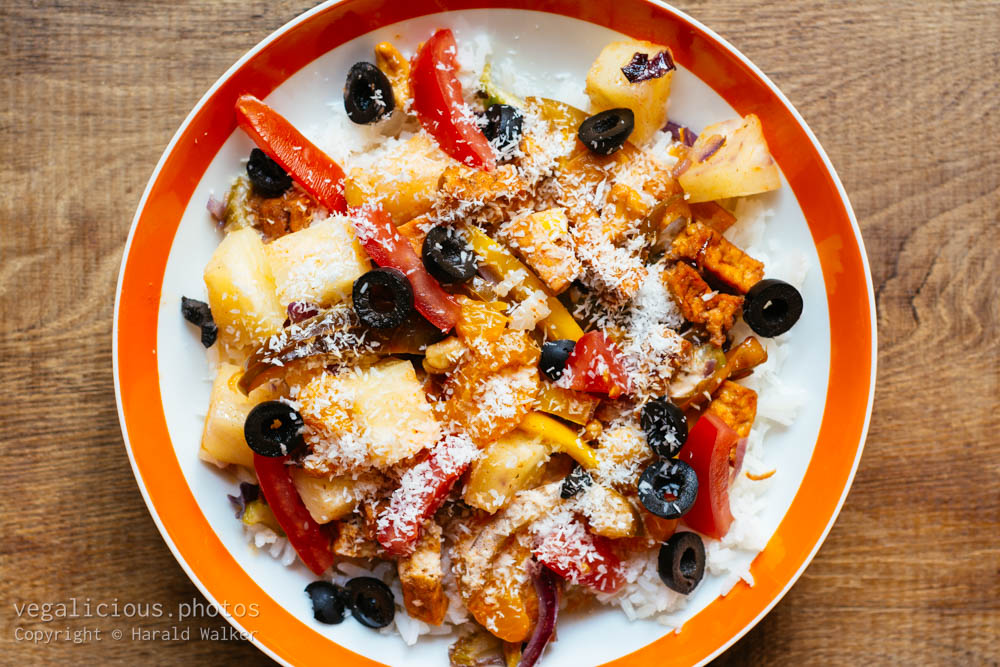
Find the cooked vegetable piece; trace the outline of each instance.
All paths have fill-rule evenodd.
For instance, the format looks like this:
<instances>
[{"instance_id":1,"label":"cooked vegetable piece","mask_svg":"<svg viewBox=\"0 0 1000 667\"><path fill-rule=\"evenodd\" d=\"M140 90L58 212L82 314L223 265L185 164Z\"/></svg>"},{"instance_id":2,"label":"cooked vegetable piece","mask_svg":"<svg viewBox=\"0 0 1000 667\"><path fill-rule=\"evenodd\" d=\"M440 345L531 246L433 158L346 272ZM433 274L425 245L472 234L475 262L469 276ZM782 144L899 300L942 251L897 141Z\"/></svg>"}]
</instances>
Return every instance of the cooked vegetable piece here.
<instances>
[{"instance_id":1,"label":"cooked vegetable piece","mask_svg":"<svg viewBox=\"0 0 1000 667\"><path fill-rule=\"evenodd\" d=\"M579 425L584 426L591 422L591 418L600 402L599 398L585 393L563 388L544 381L538 396L538 410Z\"/></svg>"},{"instance_id":2,"label":"cooked vegetable piece","mask_svg":"<svg viewBox=\"0 0 1000 667\"><path fill-rule=\"evenodd\" d=\"M254 466L262 492L268 504L292 545L303 562L315 575L320 575L333 564L334 557L330 547L330 539L319 525L312 518L297 492L288 469L288 457L264 457L254 453Z\"/></svg>"},{"instance_id":3,"label":"cooked vegetable piece","mask_svg":"<svg viewBox=\"0 0 1000 667\"><path fill-rule=\"evenodd\" d=\"M279 197L292 186L292 179L285 170L273 160L264 151L254 147L251 151L246 169L248 177L255 193L265 198Z\"/></svg>"},{"instance_id":4,"label":"cooked vegetable piece","mask_svg":"<svg viewBox=\"0 0 1000 667\"><path fill-rule=\"evenodd\" d=\"M247 526L260 525L266 526L280 536L284 536L285 534L271 509L263 499L257 499L248 503L241 517L242 522Z\"/></svg>"},{"instance_id":5,"label":"cooked vegetable piece","mask_svg":"<svg viewBox=\"0 0 1000 667\"><path fill-rule=\"evenodd\" d=\"M688 435L688 427L685 415L676 405L665 398L659 398L648 401L642 408L640 422L646 437L647 442L656 454L664 458L672 458L680 451Z\"/></svg>"},{"instance_id":6,"label":"cooked vegetable piece","mask_svg":"<svg viewBox=\"0 0 1000 667\"><path fill-rule=\"evenodd\" d=\"M660 459L651 464L643 473L638 484L638 496L643 505L650 513L665 519L677 519L688 513L695 502L699 489L699 480L693 468L683 461L672 459Z\"/></svg>"},{"instance_id":7,"label":"cooked vegetable piece","mask_svg":"<svg viewBox=\"0 0 1000 667\"><path fill-rule=\"evenodd\" d=\"M181 308L183 317L189 322L200 328L200 338L203 346L207 348L214 344L217 338L218 328L214 321L208 304L198 300L182 297L182 301Z\"/></svg>"},{"instance_id":8,"label":"cooked vegetable piece","mask_svg":"<svg viewBox=\"0 0 1000 667\"><path fill-rule=\"evenodd\" d=\"M224 362L220 367L212 388L201 441L201 451L205 458L213 462L241 465L249 468L253 468L253 454L244 437L244 427L247 416L255 404L276 397L269 387L261 387L248 396L239 390L237 384L241 375L241 368Z\"/></svg>"},{"instance_id":9,"label":"cooked vegetable piece","mask_svg":"<svg viewBox=\"0 0 1000 667\"><path fill-rule=\"evenodd\" d=\"M767 360L767 351L755 337L750 336L724 354L720 348L710 345L697 346L692 355L692 362L676 383L672 383L670 397L683 409L694 403L698 403L715 393L719 386L728 378L738 379L750 374L754 368Z\"/></svg>"},{"instance_id":10,"label":"cooked vegetable piece","mask_svg":"<svg viewBox=\"0 0 1000 667\"><path fill-rule=\"evenodd\" d=\"M456 59L457 47L451 29L439 29L422 45L413 59L410 77L410 85L413 96L413 107L421 124L427 132L433 136L445 153L468 166L489 171L495 168L496 162L493 150L483 133L475 123L463 99L462 88L457 76L458 66Z\"/></svg>"},{"instance_id":11,"label":"cooked vegetable piece","mask_svg":"<svg viewBox=\"0 0 1000 667\"><path fill-rule=\"evenodd\" d=\"M539 562L560 576L579 585L586 586L602 593L612 593L618 590L625 582L622 563L612 550L609 539L588 533L580 523L573 521L570 526L562 530L550 532L542 536L534 552Z\"/></svg>"},{"instance_id":12,"label":"cooked vegetable piece","mask_svg":"<svg viewBox=\"0 0 1000 667\"><path fill-rule=\"evenodd\" d=\"M704 574L706 556L703 542L700 536L695 533L688 531L676 533L661 546L658 557L658 572L663 583L669 588L684 595L690 594L702 579Z\"/></svg>"},{"instance_id":13,"label":"cooked vegetable piece","mask_svg":"<svg viewBox=\"0 0 1000 667\"><path fill-rule=\"evenodd\" d=\"M244 94L237 100L236 111L238 124L262 150L297 181L323 206L332 212L345 212L347 207L343 192L344 173L339 165L302 135L297 129L282 116L252 95Z\"/></svg>"},{"instance_id":14,"label":"cooked vegetable piece","mask_svg":"<svg viewBox=\"0 0 1000 667\"><path fill-rule=\"evenodd\" d=\"M301 468L293 468L291 472L292 479L301 498L315 521L322 524L345 518L353 512L361 498L363 487L372 487L372 483L365 475L355 479L349 476L331 477L322 477L311 475Z\"/></svg>"},{"instance_id":15,"label":"cooked vegetable piece","mask_svg":"<svg viewBox=\"0 0 1000 667\"><path fill-rule=\"evenodd\" d=\"M744 252L713 229L699 222L694 222L685 227L675 238L671 245L671 251L676 257L691 260L728 286L744 294L763 277L764 265Z\"/></svg>"},{"instance_id":16,"label":"cooked vegetable piece","mask_svg":"<svg viewBox=\"0 0 1000 667\"><path fill-rule=\"evenodd\" d=\"M471 465L463 497L468 505L493 514L510 500L515 493L537 482L544 470L544 466L553 448L537 439L518 430L502 436L484 450L482 456Z\"/></svg>"},{"instance_id":17,"label":"cooked vegetable piece","mask_svg":"<svg viewBox=\"0 0 1000 667\"><path fill-rule=\"evenodd\" d=\"M517 428L530 435L537 437L554 445L557 450L570 456L585 468L590 469L597 467L597 459L594 450L582 442L575 432L557 420L538 412L532 412L527 415Z\"/></svg>"},{"instance_id":18,"label":"cooked vegetable piece","mask_svg":"<svg viewBox=\"0 0 1000 667\"><path fill-rule=\"evenodd\" d=\"M260 490L258 485L245 482L241 482L239 486L239 495L231 495L227 494L227 498L236 510L235 517L239 519L242 518L248 504L259 498Z\"/></svg>"},{"instance_id":19,"label":"cooked vegetable piece","mask_svg":"<svg viewBox=\"0 0 1000 667\"><path fill-rule=\"evenodd\" d=\"M572 497L583 491L593 483L593 480L589 473L580 465L576 464L569 474L563 481L560 491L560 498L567 499Z\"/></svg>"},{"instance_id":20,"label":"cooked vegetable piece","mask_svg":"<svg viewBox=\"0 0 1000 667\"><path fill-rule=\"evenodd\" d=\"M556 381L560 379L566 367L568 361L576 345L576 341L569 339L561 339L563 340L547 341L542 345L539 367L543 374L551 380Z\"/></svg>"},{"instance_id":21,"label":"cooked vegetable piece","mask_svg":"<svg viewBox=\"0 0 1000 667\"><path fill-rule=\"evenodd\" d=\"M515 271L522 271L525 277L511 292L519 299L525 298L537 290L545 291L544 285L529 269L502 246L477 228L469 226L465 228L473 247L483 264L502 276L507 275ZM547 301L551 313L542 321L542 326L547 336L552 339L570 338L577 341L584 333L579 325L558 299L550 295Z\"/></svg>"},{"instance_id":22,"label":"cooked vegetable piece","mask_svg":"<svg viewBox=\"0 0 1000 667\"><path fill-rule=\"evenodd\" d=\"M610 155L621 149L633 131L635 122L633 112L627 108L613 108L588 117L580 126L578 132L578 139L592 151L601 155Z\"/></svg>"},{"instance_id":23,"label":"cooked vegetable piece","mask_svg":"<svg viewBox=\"0 0 1000 667\"><path fill-rule=\"evenodd\" d=\"M569 222L564 209L558 207L515 217L500 228L499 233L504 241L537 273L548 289L557 294L566 289L581 273L582 266L574 251L572 238L569 233Z\"/></svg>"},{"instance_id":24,"label":"cooked vegetable piece","mask_svg":"<svg viewBox=\"0 0 1000 667\"><path fill-rule=\"evenodd\" d=\"M671 63L670 51L666 46L638 40L625 40L610 43L604 47L589 70L586 81L586 91L590 98L594 109L599 111L617 107L627 107L634 113L635 125L632 141L640 145L650 140L654 133L663 127L667 119L667 104L670 93L673 70L668 70L661 76L632 84L621 69L633 61L636 54L644 54L655 63L658 54L665 52L664 65L669 57Z\"/></svg>"},{"instance_id":25,"label":"cooked vegetable piece","mask_svg":"<svg viewBox=\"0 0 1000 667\"><path fill-rule=\"evenodd\" d=\"M306 301L291 301L286 308L288 316L287 325L297 324L317 316L320 310L316 304Z\"/></svg>"},{"instance_id":26,"label":"cooked vegetable piece","mask_svg":"<svg viewBox=\"0 0 1000 667\"><path fill-rule=\"evenodd\" d=\"M382 581L373 577L356 577L346 582L345 589L353 617L363 625L375 629L386 627L393 621L395 613L395 605L393 593L387 585Z\"/></svg>"},{"instance_id":27,"label":"cooked vegetable piece","mask_svg":"<svg viewBox=\"0 0 1000 667\"><path fill-rule=\"evenodd\" d=\"M684 125L669 120L663 128L664 132L669 132L674 140L682 143L688 147L692 147L697 137L697 134Z\"/></svg>"},{"instance_id":28,"label":"cooked vegetable piece","mask_svg":"<svg viewBox=\"0 0 1000 667\"><path fill-rule=\"evenodd\" d=\"M466 343L470 343L478 339L493 342L498 340L503 334L510 319L503 312L507 306L501 302L488 303L465 297L459 297L461 311L455 330L461 340Z\"/></svg>"},{"instance_id":29,"label":"cooked vegetable piece","mask_svg":"<svg viewBox=\"0 0 1000 667\"><path fill-rule=\"evenodd\" d=\"M404 273L396 268L381 267L367 272L354 282L352 293L354 309L359 319L364 325L377 329L386 329L396 327L406 321L413 309L414 297L412 288Z\"/></svg>"},{"instance_id":30,"label":"cooked vegetable piece","mask_svg":"<svg viewBox=\"0 0 1000 667\"><path fill-rule=\"evenodd\" d=\"M377 539L389 555L404 556L413 552L425 521L440 508L454 484L470 465L476 450L470 445L445 443L433 449L428 457L411 468L403 475L400 485L393 493L388 507L378 518Z\"/></svg>"},{"instance_id":31,"label":"cooked vegetable piece","mask_svg":"<svg viewBox=\"0 0 1000 667\"><path fill-rule=\"evenodd\" d=\"M320 580L312 582L306 586L305 591L309 596L313 607L314 618L318 621L325 624L339 624L345 619L346 615L345 605L347 598L346 590L328 581Z\"/></svg>"},{"instance_id":32,"label":"cooked vegetable piece","mask_svg":"<svg viewBox=\"0 0 1000 667\"><path fill-rule=\"evenodd\" d=\"M729 120L706 127L699 136L690 150L690 166L679 175L678 180L689 196L689 204L755 194L775 190L781 186L780 173L769 151L760 121L756 115L750 114L742 118Z\"/></svg>"},{"instance_id":33,"label":"cooked vegetable piece","mask_svg":"<svg viewBox=\"0 0 1000 667\"><path fill-rule=\"evenodd\" d=\"M344 89L344 103L346 112L351 121L358 124L369 124L377 122L391 115L396 106L392 85L384 73L375 65L369 62L358 62L351 67L348 73Z\"/></svg>"},{"instance_id":34,"label":"cooked vegetable piece","mask_svg":"<svg viewBox=\"0 0 1000 667\"><path fill-rule=\"evenodd\" d=\"M484 106L488 108L497 104L508 105L517 108L524 108L526 104L525 100L520 99L515 95L499 86L493 79L492 74L492 64L488 60L484 65L479 79L480 89L480 96L485 97Z\"/></svg>"},{"instance_id":35,"label":"cooked vegetable piece","mask_svg":"<svg viewBox=\"0 0 1000 667\"><path fill-rule=\"evenodd\" d=\"M412 248L395 229L390 218L380 206L366 206L353 211L358 239L372 259L380 266L397 269L404 273L413 287L414 305L420 313L443 332L451 331L458 319L460 308L458 302L441 288L440 284L428 273Z\"/></svg>"},{"instance_id":36,"label":"cooked vegetable piece","mask_svg":"<svg viewBox=\"0 0 1000 667\"><path fill-rule=\"evenodd\" d=\"M490 559L488 570L481 585L468 592L467 607L477 622L489 629L492 634L507 642L518 643L527 641L538 621L538 596L531 582L523 576L530 563L532 552L515 540L509 540L504 543L494 558Z\"/></svg>"},{"instance_id":37,"label":"cooked vegetable piece","mask_svg":"<svg viewBox=\"0 0 1000 667\"><path fill-rule=\"evenodd\" d=\"M256 455L267 457L285 457L299 450L305 444L301 434L304 423L301 415L288 404L278 401L268 401L255 406L247 416L244 428L244 433L247 443Z\"/></svg>"},{"instance_id":38,"label":"cooked vegetable piece","mask_svg":"<svg viewBox=\"0 0 1000 667\"><path fill-rule=\"evenodd\" d=\"M449 603L444 588L444 574L442 568L442 528L432 520L428 522L412 554L399 559L397 564L404 604L408 614L412 617L438 627L443 622Z\"/></svg>"},{"instance_id":39,"label":"cooked vegetable piece","mask_svg":"<svg viewBox=\"0 0 1000 667\"><path fill-rule=\"evenodd\" d=\"M409 84L410 63L391 42L384 41L377 44L374 50L376 66L385 74L391 83L394 98L397 104L404 105L404 101L410 99Z\"/></svg>"},{"instance_id":40,"label":"cooked vegetable piece","mask_svg":"<svg viewBox=\"0 0 1000 667\"><path fill-rule=\"evenodd\" d=\"M229 347L240 348L255 345L268 336L280 331L286 313L275 292L275 283L266 250L256 230L246 228L228 233L214 252L204 271L204 279L208 292L209 303L223 343Z\"/></svg>"},{"instance_id":41,"label":"cooked vegetable piece","mask_svg":"<svg viewBox=\"0 0 1000 667\"><path fill-rule=\"evenodd\" d=\"M518 146L523 135L523 117L520 111L514 106L496 103L489 105L485 112L486 125L483 129L484 134L502 160L510 158L510 152Z\"/></svg>"},{"instance_id":42,"label":"cooked vegetable piece","mask_svg":"<svg viewBox=\"0 0 1000 667\"><path fill-rule=\"evenodd\" d=\"M520 660L516 663L518 667L534 667L554 633L558 615L559 605L559 578L548 568L541 566L533 570L532 575L533 582L539 602L538 619L530 639L524 647Z\"/></svg>"},{"instance_id":43,"label":"cooked vegetable piece","mask_svg":"<svg viewBox=\"0 0 1000 667\"><path fill-rule=\"evenodd\" d=\"M603 332L593 331L586 334L578 340L566 364L569 374L569 388L592 393L604 394L613 399L629 392L629 383L616 346Z\"/></svg>"},{"instance_id":44,"label":"cooked vegetable piece","mask_svg":"<svg viewBox=\"0 0 1000 667\"><path fill-rule=\"evenodd\" d=\"M658 517L641 507L640 514L645 530L645 535L656 541L662 542L667 540L675 533L679 520L675 519L669 520Z\"/></svg>"},{"instance_id":45,"label":"cooked vegetable piece","mask_svg":"<svg viewBox=\"0 0 1000 667\"><path fill-rule=\"evenodd\" d=\"M766 279L760 281L750 288L743 306L743 318L754 332L765 337L774 337L787 332L798 320L801 315L803 304L802 296L795 287L783 281L775 279Z\"/></svg>"},{"instance_id":46,"label":"cooked vegetable piece","mask_svg":"<svg viewBox=\"0 0 1000 667\"><path fill-rule=\"evenodd\" d=\"M625 66L621 68L628 81L633 84L659 78L676 69L669 50L663 50L651 57L649 54L638 52L634 53L631 61Z\"/></svg>"},{"instance_id":47,"label":"cooked vegetable piece","mask_svg":"<svg viewBox=\"0 0 1000 667\"><path fill-rule=\"evenodd\" d=\"M694 503L684 518L686 524L694 530L714 539L720 539L726 535L733 520L729 502L730 453L740 436L715 415L702 415L692 429L687 442L678 457L693 468L698 478L699 491Z\"/></svg>"},{"instance_id":48,"label":"cooked vegetable piece","mask_svg":"<svg viewBox=\"0 0 1000 667\"><path fill-rule=\"evenodd\" d=\"M442 283L448 284L465 282L472 278L477 269L475 254L462 233L453 227L441 225L431 229L427 234L422 245L422 258L424 265L430 274Z\"/></svg>"}]
</instances>

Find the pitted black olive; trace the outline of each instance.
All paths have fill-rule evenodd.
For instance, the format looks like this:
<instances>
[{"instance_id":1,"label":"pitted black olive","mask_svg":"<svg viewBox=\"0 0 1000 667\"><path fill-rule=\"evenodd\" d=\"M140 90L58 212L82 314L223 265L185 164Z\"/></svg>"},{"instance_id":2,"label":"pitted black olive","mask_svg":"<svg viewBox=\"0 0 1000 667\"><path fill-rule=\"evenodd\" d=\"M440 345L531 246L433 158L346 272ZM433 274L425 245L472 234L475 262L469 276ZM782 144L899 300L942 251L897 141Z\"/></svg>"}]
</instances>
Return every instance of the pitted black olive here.
<instances>
[{"instance_id":1,"label":"pitted black olive","mask_svg":"<svg viewBox=\"0 0 1000 667\"><path fill-rule=\"evenodd\" d=\"M575 347L575 341L568 339L548 341L543 344L540 357L539 368L546 377L553 381L557 381L562 375L569 357Z\"/></svg>"},{"instance_id":2,"label":"pitted black olive","mask_svg":"<svg viewBox=\"0 0 1000 667\"><path fill-rule=\"evenodd\" d=\"M292 179L282 167L259 148L253 148L246 168L249 179L255 192L263 198L274 198L279 197L287 191L292 185Z\"/></svg>"},{"instance_id":3,"label":"pitted black olive","mask_svg":"<svg viewBox=\"0 0 1000 667\"><path fill-rule=\"evenodd\" d=\"M442 225L433 228L429 231L422 246L422 260L427 270L439 281L446 284L465 282L475 275L477 268L476 255L462 234L452 226Z\"/></svg>"},{"instance_id":4,"label":"pitted black olive","mask_svg":"<svg viewBox=\"0 0 1000 667\"><path fill-rule=\"evenodd\" d=\"M682 410L666 398L657 398L648 402L643 406L640 417L640 423L650 447L658 456L665 458L671 458L677 455L686 441L688 434L688 427L686 418Z\"/></svg>"},{"instance_id":5,"label":"pitted black olive","mask_svg":"<svg viewBox=\"0 0 1000 667\"><path fill-rule=\"evenodd\" d=\"M354 309L361 322L366 326L377 329L385 329L395 327L403 323L413 310L414 298L411 284L404 274L396 268L380 267L364 274L354 282L352 292Z\"/></svg>"},{"instance_id":6,"label":"pitted black olive","mask_svg":"<svg viewBox=\"0 0 1000 667\"><path fill-rule=\"evenodd\" d=\"M326 624L339 624L346 618L346 605L347 595L344 589L330 582L321 580L312 582L305 588L305 592L309 595L313 606L314 616L316 620Z\"/></svg>"},{"instance_id":7,"label":"pitted black olive","mask_svg":"<svg viewBox=\"0 0 1000 667\"><path fill-rule=\"evenodd\" d=\"M498 103L490 106L485 112L486 124L483 130L484 134L502 158L508 155L511 150L519 145L523 132L523 117L521 113L516 107Z\"/></svg>"},{"instance_id":8,"label":"pitted black olive","mask_svg":"<svg viewBox=\"0 0 1000 667\"><path fill-rule=\"evenodd\" d=\"M218 328L214 321L209 305L206 303L198 300L182 297L182 301L181 308L183 317L189 322L200 328L200 338L204 347L209 348L216 342L218 332Z\"/></svg>"},{"instance_id":9,"label":"pitted black olive","mask_svg":"<svg viewBox=\"0 0 1000 667\"><path fill-rule=\"evenodd\" d=\"M581 466L577 464L562 482L560 493L561 498L567 499L576 495L588 487L592 485L593 481L589 473Z\"/></svg>"},{"instance_id":10,"label":"pitted black olive","mask_svg":"<svg viewBox=\"0 0 1000 667\"><path fill-rule=\"evenodd\" d=\"M244 436L250 448L259 455L267 457L278 457L291 454L303 446L304 442L301 432L304 423L300 414L290 406L279 401L267 401L254 407L247 416L244 426Z\"/></svg>"},{"instance_id":11,"label":"pitted black olive","mask_svg":"<svg viewBox=\"0 0 1000 667\"><path fill-rule=\"evenodd\" d=\"M691 593L702 579L704 574L706 556L703 542L700 536L692 532L678 532L662 545L658 557L658 572L661 579L668 588L685 595Z\"/></svg>"},{"instance_id":12,"label":"pitted black olive","mask_svg":"<svg viewBox=\"0 0 1000 667\"><path fill-rule=\"evenodd\" d=\"M395 606L393 594L389 587L382 581L373 577L359 577L349 580L345 587L352 614L360 623L371 628L381 628L389 625L393 620L395 612Z\"/></svg>"},{"instance_id":13,"label":"pitted black olive","mask_svg":"<svg viewBox=\"0 0 1000 667\"><path fill-rule=\"evenodd\" d=\"M610 155L621 149L634 129L634 113L629 108L615 108L593 115L583 121L578 130L578 136L581 142L594 152L603 155Z\"/></svg>"},{"instance_id":14,"label":"pitted black olive","mask_svg":"<svg viewBox=\"0 0 1000 667\"><path fill-rule=\"evenodd\" d=\"M687 463L674 459L660 459L649 465L640 477L637 490L639 498L644 507L653 514L664 519L677 519L687 513L694 504L698 490L698 480L695 471Z\"/></svg>"},{"instance_id":15,"label":"pitted black olive","mask_svg":"<svg viewBox=\"0 0 1000 667\"><path fill-rule=\"evenodd\" d=\"M766 337L773 337L787 332L798 320L801 315L803 306L802 296L796 288L786 282L775 279L766 279L758 282L747 292L743 306L743 317L747 324L757 334Z\"/></svg>"},{"instance_id":16,"label":"pitted black olive","mask_svg":"<svg viewBox=\"0 0 1000 667\"><path fill-rule=\"evenodd\" d=\"M357 62L349 70L344 89L344 99L345 109L350 120L357 124L368 124L376 122L390 115L396 107L391 84L386 76L380 69L370 62Z\"/></svg>"}]
</instances>

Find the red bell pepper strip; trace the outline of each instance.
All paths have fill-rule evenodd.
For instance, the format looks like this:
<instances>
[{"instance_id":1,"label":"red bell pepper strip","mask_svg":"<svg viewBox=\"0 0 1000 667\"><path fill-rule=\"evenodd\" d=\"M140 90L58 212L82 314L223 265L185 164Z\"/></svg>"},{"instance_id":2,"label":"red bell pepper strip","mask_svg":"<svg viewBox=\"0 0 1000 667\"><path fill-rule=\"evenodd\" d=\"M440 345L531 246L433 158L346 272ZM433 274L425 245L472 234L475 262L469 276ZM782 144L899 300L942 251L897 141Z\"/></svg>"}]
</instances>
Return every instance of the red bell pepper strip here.
<instances>
[{"instance_id":1,"label":"red bell pepper strip","mask_svg":"<svg viewBox=\"0 0 1000 667\"><path fill-rule=\"evenodd\" d=\"M693 467L698 479L698 490L695 502L689 511L684 515L683 520L689 527L709 537L720 539L726 535L733 520L728 493L730 480L730 451L740 438L739 434L714 415L704 414L697 422L690 432L687 440L678 457Z\"/></svg>"},{"instance_id":2,"label":"red bell pepper strip","mask_svg":"<svg viewBox=\"0 0 1000 667\"><path fill-rule=\"evenodd\" d=\"M435 278L429 274L410 243L399 234L387 213L379 206L364 206L351 211L357 238L373 261L380 266L398 269L407 276L413 288L415 307L424 317L443 332L448 332L454 327L461 313L461 305L443 289Z\"/></svg>"},{"instance_id":3,"label":"red bell pepper strip","mask_svg":"<svg viewBox=\"0 0 1000 667\"><path fill-rule=\"evenodd\" d=\"M320 575L332 565L335 559L328 534L312 517L302 501L294 484L287 465L288 457L264 457L254 453L254 466L261 491L276 519L304 564L316 575Z\"/></svg>"},{"instance_id":4,"label":"red bell pepper strip","mask_svg":"<svg viewBox=\"0 0 1000 667\"><path fill-rule=\"evenodd\" d=\"M428 457L411 468L403 475L399 487L393 492L388 508L378 517L376 539L390 556L406 556L412 553L424 524L442 505L456 482L469 466L478 451L470 441L464 440L460 446L442 444L431 451Z\"/></svg>"},{"instance_id":5,"label":"red bell pepper strip","mask_svg":"<svg viewBox=\"0 0 1000 667\"><path fill-rule=\"evenodd\" d=\"M410 75L410 85L413 97L413 107L422 126L437 142L445 153L466 165L488 171L494 169L496 165L494 152L485 136L476 124L472 113L464 101L461 85L456 75L458 68L456 60L457 47L451 29L439 29L420 48L413 59Z\"/></svg>"},{"instance_id":6,"label":"red bell pepper strip","mask_svg":"<svg viewBox=\"0 0 1000 667\"><path fill-rule=\"evenodd\" d=\"M612 341L599 331L593 331L583 335L577 342L567 361L564 373L567 377L565 384L571 389L593 393L605 394L613 399L629 392L628 376L621 361L618 350Z\"/></svg>"},{"instance_id":7,"label":"red bell pepper strip","mask_svg":"<svg viewBox=\"0 0 1000 667\"><path fill-rule=\"evenodd\" d=\"M236 102L237 124L248 134L255 144L292 176L320 204L332 212L345 213L347 206L344 194L344 171L338 164L299 132L290 122L267 105L252 95L244 94Z\"/></svg>"},{"instance_id":8,"label":"red bell pepper strip","mask_svg":"<svg viewBox=\"0 0 1000 667\"><path fill-rule=\"evenodd\" d=\"M574 520L567 525L550 531L543 535L533 552L539 562L563 578L605 593L615 592L624 584L625 578L621 561L612 549L610 541L606 538L589 533L579 521Z\"/></svg>"}]
</instances>

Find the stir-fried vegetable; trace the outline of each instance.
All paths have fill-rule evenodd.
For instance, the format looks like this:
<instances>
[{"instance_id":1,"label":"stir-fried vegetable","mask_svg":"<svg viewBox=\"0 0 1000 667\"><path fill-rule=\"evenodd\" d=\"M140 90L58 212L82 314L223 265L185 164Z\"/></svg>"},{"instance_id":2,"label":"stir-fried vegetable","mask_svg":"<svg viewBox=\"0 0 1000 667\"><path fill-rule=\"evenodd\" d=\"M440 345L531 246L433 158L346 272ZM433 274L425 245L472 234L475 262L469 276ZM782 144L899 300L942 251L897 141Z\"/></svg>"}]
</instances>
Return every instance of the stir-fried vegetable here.
<instances>
[{"instance_id":1,"label":"stir-fried vegetable","mask_svg":"<svg viewBox=\"0 0 1000 667\"><path fill-rule=\"evenodd\" d=\"M733 520L729 502L730 462L730 453L740 436L715 415L707 414L701 417L692 429L686 443L679 456L680 460L689 464L694 470L698 479L698 493L693 505L684 516L684 522L691 528L709 537L720 539L726 535Z\"/></svg>"},{"instance_id":2,"label":"stir-fried vegetable","mask_svg":"<svg viewBox=\"0 0 1000 667\"><path fill-rule=\"evenodd\" d=\"M566 368L569 375L569 386L575 390L601 394L605 394L610 398L614 399L629 391L628 377L621 362L618 350L612 341L600 331L593 331L586 334L577 341L576 345L567 362Z\"/></svg>"},{"instance_id":3,"label":"stir-fried vegetable","mask_svg":"<svg viewBox=\"0 0 1000 667\"><path fill-rule=\"evenodd\" d=\"M558 421L539 412L532 412L519 424L518 429L530 435L538 437L545 441L555 445L558 450L570 456L581 465L589 469L595 468L598 462L594 450L584 443L573 430Z\"/></svg>"}]
</instances>

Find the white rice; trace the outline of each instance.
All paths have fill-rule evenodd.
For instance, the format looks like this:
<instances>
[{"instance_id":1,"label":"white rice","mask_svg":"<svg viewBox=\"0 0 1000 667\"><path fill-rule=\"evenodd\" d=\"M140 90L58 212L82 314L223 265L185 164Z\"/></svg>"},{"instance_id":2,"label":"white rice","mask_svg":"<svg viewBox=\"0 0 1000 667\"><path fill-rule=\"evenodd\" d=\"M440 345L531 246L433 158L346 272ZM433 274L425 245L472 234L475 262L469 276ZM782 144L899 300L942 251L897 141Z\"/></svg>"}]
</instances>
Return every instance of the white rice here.
<instances>
[{"instance_id":1,"label":"white rice","mask_svg":"<svg viewBox=\"0 0 1000 667\"><path fill-rule=\"evenodd\" d=\"M747 563L765 546L769 536L758 519L767 502L767 493L779 471L770 478L754 482L741 472L729 490L734 522L722 541L706 540L706 574L721 579L724 596L741 580L752 586L754 582ZM804 391L781 380L781 370L787 354L788 335L765 341L769 360L741 383L758 392L758 413L749 437L743 470L756 476L770 472L762 456L768 431L792 424L806 398ZM372 126L360 126L348 120L340 97L332 103L326 125L304 129L306 135L349 171L353 167L368 168L387 152L409 139L417 128L411 124L401 131L401 113ZM626 564L626 584L615 595L597 594L600 603L619 607L630 620L649 619L679 631L688 598L663 586L657 571L657 550L636 553ZM809 265L804 254L763 238L767 220L774 215L766 195L741 198L734 211L738 221L724 236L765 264L767 276L778 276L801 289ZM375 576L391 587L398 604L394 623L380 631L383 635L397 633L407 645L414 645L420 636L449 634L470 618L457 592L446 554L444 568L450 604L445 623L436 627L409 616L402 604L402 591L393 562L380 562L368 567L349 561L339 561L327 577L339 585L356 576ZM520 96L540 87L506 54L493 54L488 35L459 39L460 80L469 96L478 88L478 75L489 58L495 82ZM298 558L288 541L262 525L244 527L248 542L289 566ZM582 83L566 74L555 74L545 80L548 96L585 107ZM668 162L669 135L661 132L652 140L652 148ZM731 333L738 340L752 333L741 320Z\"/></svg>"}]
</instances>

